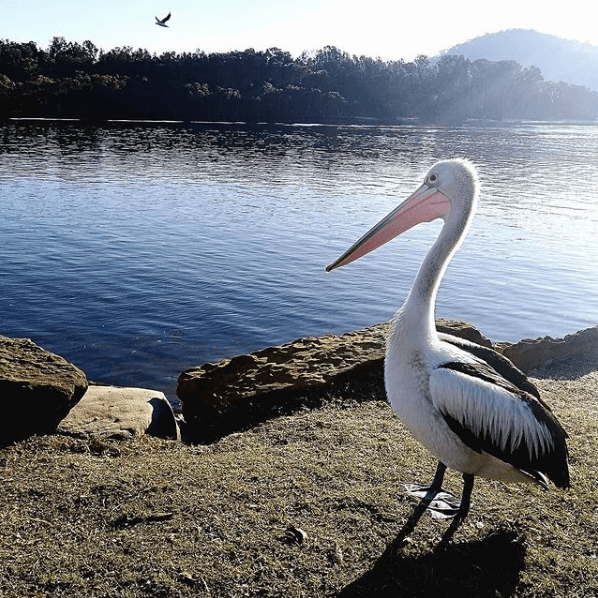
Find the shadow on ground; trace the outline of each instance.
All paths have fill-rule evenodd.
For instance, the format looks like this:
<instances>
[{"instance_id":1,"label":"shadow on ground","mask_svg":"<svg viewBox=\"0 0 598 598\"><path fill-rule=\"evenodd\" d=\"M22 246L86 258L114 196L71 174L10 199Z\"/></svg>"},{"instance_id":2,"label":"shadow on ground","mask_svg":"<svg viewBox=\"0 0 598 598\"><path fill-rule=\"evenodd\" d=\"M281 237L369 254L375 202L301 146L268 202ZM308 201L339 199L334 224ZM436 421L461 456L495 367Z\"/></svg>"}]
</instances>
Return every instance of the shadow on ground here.
<instances>
[{"instance_id":1,"label":"shadow on ground","mask_svg":"<svg viewBox=\"0 0 598 598\"><path fill-rule=\"evenodd\" d=\"M381 598L458 596L463 597L507 597L513 595L519 583L521 571L525 568L526 547L523 537L516 530L500 528L488 534L484 539L452 544L451 539L456 527L451 526L440 540L433 551L415 556L406 555L405 541L421 515L416 509L409 521L371 568L337 594L335 598Z\"/></svg>"}]
</instances>

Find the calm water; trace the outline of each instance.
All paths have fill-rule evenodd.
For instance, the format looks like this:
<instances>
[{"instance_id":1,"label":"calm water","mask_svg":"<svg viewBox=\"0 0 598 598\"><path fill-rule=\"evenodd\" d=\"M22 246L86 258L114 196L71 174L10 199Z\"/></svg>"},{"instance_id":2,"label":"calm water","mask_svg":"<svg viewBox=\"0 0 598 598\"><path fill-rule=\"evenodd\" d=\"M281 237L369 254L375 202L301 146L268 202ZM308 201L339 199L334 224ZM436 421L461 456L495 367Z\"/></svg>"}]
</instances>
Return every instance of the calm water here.
<instances>
[{"instance_id":1,"label":"calm water","mask_svg":"<svg viewBox=\"0 0 598 598\"><path fill-rule=\"evenodd\" d=\"M406 296L421 260L439 230L440 223L422 225L360 261L327 275L324 268L419 184L424 173L436 159L464 155L479 164L483 185L480 208L470 234L448 271L439 296L437 315L471 320L495 341L547 335L560 336L598 323L598 125L525 125L479 128L363 127L125 124L91 127L70 123L15 122L0 127L0 334L28 337L79 365L92 381L158 388L174 399L177 375L185 368L309 335L338 333L388 320Z\"/></svg>"}]
</instances>

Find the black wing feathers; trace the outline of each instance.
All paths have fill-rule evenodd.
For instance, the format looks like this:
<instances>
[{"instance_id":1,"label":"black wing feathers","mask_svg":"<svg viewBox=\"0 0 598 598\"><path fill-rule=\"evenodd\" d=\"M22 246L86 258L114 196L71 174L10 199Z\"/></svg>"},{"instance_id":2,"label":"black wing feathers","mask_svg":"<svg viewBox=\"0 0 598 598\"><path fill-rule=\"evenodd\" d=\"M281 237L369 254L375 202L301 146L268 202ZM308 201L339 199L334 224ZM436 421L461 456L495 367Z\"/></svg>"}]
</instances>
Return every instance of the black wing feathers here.
<instances>
[{"instance_id":1,"label":"black wing feathers","mask_svg":"<svg viewBox=\"0 0 598 598\"><path fill-rule=\"evenodd\" d=\"M493 360L502 369L506 369L512 378L514 370L525 378L524 382L516 375L517 384L493 367L494 363L479 363L451 362L443 364L442 367L494 384L508 391L518 399L524 402L531 411L536 421L547 428L553 441L553 446L532 458L524 436L514 448L509 435L506 444L507 449L502 449L488 431L477 433L465 423L459 421L444 412L443 417L451 429L468 447L477 452L483 451L532 475L538 479L536 472L541 472L550 478L558 487L569 488L569 474L567 464L568 452L566 442L567 434L550 410L541 400L538 392L531 382L505 358L486 348L474 345L485 351L471 351L468 343L460 347L481 359L483 354L490 352L503 359ZM534 394L526 390L527 386L533 388ZM506 366L502 360L506 361Z\"/></svg>"}]
</instances>

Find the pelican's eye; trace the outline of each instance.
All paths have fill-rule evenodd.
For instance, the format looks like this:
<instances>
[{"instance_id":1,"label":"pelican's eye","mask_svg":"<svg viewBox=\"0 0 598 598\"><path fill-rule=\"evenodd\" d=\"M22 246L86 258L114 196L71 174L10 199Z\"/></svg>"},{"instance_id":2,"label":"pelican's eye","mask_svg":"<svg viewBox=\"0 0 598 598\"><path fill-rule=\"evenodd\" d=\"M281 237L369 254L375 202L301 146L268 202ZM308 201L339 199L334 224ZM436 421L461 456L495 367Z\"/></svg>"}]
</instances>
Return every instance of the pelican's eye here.
<instances>
[{"instance_id":1,"label":"pelican's eye","mask_svg":"<svg viewBox=\"0 0 598 598\"><path fill-rule=\"evenodd\" d=\"M438 180L438 176L435 174L431 174L428 178L428 183L434 185L432 184L436 184Z\"/></svg>"}]
</instances>

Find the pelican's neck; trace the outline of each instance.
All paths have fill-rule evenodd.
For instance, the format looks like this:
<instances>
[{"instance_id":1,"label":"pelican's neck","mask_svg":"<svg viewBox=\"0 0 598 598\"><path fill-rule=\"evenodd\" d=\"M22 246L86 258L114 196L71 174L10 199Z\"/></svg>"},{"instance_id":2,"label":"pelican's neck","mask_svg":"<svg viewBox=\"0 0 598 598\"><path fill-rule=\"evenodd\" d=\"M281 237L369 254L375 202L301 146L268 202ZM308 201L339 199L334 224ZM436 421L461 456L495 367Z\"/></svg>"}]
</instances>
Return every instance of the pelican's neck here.
<instances>
[{"instance_id":1,"label":"pelican's neck","mask_svg":"<svg viewBox=\"0 0 598 598\"><path fill-rule=\"evenodd\" d=\"M399 314L397 325L401 327L404 335L411 339L421 340L425 343L437 337L435 322L435 304L438 290L447 267L465 235L469 219L466 215L459 223L447 219L437 239L426 255L410 292Z\"/></svg>"},{"instance_id":2,"label":"pelican's neck","mask_svg":"<svg viewBox=\"0 0 598 598\"><path fill-rule=\"evenodd\" d=\"M450 208L444 217L444 224L436 240L424 259L411 290L402 308L397 315L393 336L395 342L411 344L414 348L433 343L438 339L435 323L435 305L437 293L447 266L466 234L475 212L478 198L478 182L475 168L458 162L440 163L434 167L447 177L446 186L440 192L450 199Z\"/></svg>"}]
</instances>

